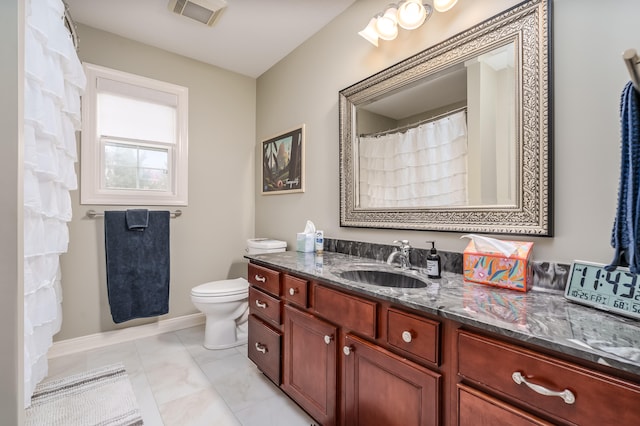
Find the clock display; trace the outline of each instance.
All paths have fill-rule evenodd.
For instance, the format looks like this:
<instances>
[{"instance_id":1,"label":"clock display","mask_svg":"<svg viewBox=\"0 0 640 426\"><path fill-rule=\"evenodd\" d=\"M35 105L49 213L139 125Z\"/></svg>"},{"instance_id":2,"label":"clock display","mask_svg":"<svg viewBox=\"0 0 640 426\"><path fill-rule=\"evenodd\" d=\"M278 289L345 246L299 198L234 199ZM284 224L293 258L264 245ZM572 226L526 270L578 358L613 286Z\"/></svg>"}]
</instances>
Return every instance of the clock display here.
<instances>
[{"instance_id":1,"label":"clock display","mask_svg":"<svg viewBox=\"0 0 640 426\"><path fill-rule=\"evenodd\" d=\"M608 311L640 319L640 281L637 274L633 274L626 268L619 267L613 271L607 271L602 264L579 261L573 261L565 292L565 296L567 299Z\"/></svg>"}]
</instances>

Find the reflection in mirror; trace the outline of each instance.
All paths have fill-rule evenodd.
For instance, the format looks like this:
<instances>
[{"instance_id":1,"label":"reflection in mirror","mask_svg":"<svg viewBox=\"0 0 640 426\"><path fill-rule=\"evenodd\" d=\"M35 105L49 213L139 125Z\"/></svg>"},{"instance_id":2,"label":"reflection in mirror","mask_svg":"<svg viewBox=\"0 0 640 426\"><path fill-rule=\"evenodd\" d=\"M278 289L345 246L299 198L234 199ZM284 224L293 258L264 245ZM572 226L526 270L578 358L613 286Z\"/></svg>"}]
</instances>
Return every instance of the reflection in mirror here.
<instances>
[{"instance_id":1,"label":"reflection in mirror","mask_svg":"<svg viewBox=\"0 0 640 426\"><path fill-rule=\"evenodd\" d=\"M550 167L550 100L548 0L529 0L339 92L340 140L341 226L544 235L552 235Z\"/></svg>"},{"instance_id":2,"label":"reflection in mirror","mask_svg":"<svg viewBox=\"0 0 640 426\"><path fill-rule=\"evenodd\" d=\"M395 207L448 207L478 205L498 205L511 206L515 205L516 153L515 47L515 42L510 43L454 65L441 72L395 92L357 107L356 122L358 138L354 151L357 156L356 179L358 183L356 201L358 208Z\"/></svg>"}]
</instances>

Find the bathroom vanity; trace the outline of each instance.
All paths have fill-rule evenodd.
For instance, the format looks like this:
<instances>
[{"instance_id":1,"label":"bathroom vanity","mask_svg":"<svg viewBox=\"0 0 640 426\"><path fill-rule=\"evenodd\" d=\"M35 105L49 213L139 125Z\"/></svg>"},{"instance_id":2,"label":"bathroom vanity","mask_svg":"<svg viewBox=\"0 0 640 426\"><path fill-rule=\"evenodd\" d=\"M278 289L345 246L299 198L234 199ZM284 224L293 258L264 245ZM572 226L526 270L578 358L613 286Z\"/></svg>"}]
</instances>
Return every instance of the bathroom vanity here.
<instances>
[{"instance_id":1,"label":"bathroom vanity","mask_svg":"<svg viewBox=\"0 0 640 426\"><path fill-rule=\"evenodd\" d=\"M567 302L561 295L532 291L525 294L464 282L461 275L444 272L442 279L419 278L429 283L423 288L399 288L343 279L345 271L377 268L383 271L393 267L373 260L331 252L317 256L312 253L287 252L263 255L249 255L250 308L248 356L260 370L322 425L577 425L640 424L640 322Z\"/></svg>"}]
</instances>

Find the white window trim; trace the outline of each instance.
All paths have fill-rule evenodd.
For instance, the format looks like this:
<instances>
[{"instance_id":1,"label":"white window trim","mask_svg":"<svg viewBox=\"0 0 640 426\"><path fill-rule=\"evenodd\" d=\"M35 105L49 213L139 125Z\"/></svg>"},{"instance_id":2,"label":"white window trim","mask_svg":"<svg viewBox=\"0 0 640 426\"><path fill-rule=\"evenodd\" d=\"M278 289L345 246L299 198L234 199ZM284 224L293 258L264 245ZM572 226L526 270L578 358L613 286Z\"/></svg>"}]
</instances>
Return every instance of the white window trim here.
<instances>
[{"instance_id":1,"label":"white window trim","mask_svg":"<svg viewBox=\"0 0 640 426\"><path fill-rule=\"evenodd\" d=\"M93 64L85 63L83 65L87 79L87 87L82 98L82 132L81 136L80 189L80 204L87 205L132 205L187 206L188 198L188 88L181 86L115 70ZM101 188L102 174L101 142L97 131L96 114L97 91L97 78L111 79L155 90L172 93L178 97L177 112L177 139L172 157L173 163L169 168L172 174L171 191L167 192L124 190L107 190Z\"/></svg>"}]
</instances>

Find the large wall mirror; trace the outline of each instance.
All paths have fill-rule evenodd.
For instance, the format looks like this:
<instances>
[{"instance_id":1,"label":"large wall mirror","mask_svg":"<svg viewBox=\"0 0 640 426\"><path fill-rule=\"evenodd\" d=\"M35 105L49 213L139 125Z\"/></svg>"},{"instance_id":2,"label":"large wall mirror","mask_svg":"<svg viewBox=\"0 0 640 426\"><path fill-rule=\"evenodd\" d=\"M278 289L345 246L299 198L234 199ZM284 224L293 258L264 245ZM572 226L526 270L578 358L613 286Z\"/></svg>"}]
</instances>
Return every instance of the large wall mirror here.
<instances>
[{"instance_id":1,"label":"large wall mirror","mask_svg":"<svg viewBox=\"0 0 640 426\"><path fill-rule=\"evenodd\" d=\"M549 5L547 0L531 0L520 4L472 28L349 87L339 92L340 144L341 226L535 235L552 236L551 185L551 122Z\"/></svg>"}]
</instances>

